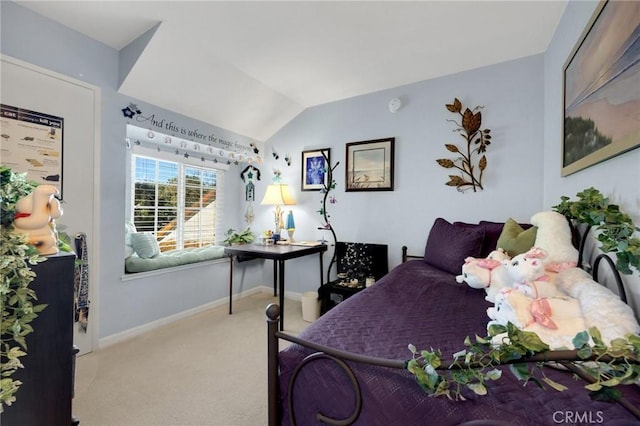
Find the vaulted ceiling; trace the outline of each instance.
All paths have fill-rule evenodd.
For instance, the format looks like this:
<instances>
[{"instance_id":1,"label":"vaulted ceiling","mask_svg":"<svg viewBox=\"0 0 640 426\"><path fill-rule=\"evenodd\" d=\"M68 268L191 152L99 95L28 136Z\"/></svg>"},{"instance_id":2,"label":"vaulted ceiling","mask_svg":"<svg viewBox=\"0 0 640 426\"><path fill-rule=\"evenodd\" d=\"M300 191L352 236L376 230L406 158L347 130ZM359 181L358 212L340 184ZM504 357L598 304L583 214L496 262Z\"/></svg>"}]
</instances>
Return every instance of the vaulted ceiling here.
<instances>
[{"instance_id":1,"label":"vaulted ceiling","mask_svg":"<svg viewBox=\"0 0 640 426\"><path fill-rule=\"evenodd\" d=\"M528 1L348 1L344 2L322 1L226 1L17 1L21 5L121 51L121 61L128 66L121 76L120 93L259 140L266 140L304 109L313 106L543 52L547 48L566 5L566 0ZM130 56L134 50L136 55L126 63L124 52Z\"/></svg>"}]
</instances>

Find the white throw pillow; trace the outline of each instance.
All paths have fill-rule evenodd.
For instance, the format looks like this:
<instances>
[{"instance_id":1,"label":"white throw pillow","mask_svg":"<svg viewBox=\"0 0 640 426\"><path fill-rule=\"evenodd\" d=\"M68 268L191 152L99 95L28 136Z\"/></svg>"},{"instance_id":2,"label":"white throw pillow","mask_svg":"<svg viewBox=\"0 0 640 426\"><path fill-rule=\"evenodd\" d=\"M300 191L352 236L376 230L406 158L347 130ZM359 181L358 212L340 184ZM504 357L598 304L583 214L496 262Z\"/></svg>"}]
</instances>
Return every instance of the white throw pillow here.
<instances>
[{"instance_id":1,"label":"white throw pillow","mask_svg":"<svg viewBox=\"0 0 640 426\"><path fill-rule=\"evenodd\" d=\"M155 236L151 233L138 233L140 232L131 234L131 239L132 247L139 257L144 259L156 257L160 252L159 244Z\"/></svg>"},{"instance_id":2,"label":"white throw pillow","mask_svg":"<svg viewBox=\"0 0 640 426\"><path fill-rule=\"evenodd\" d=\"M132 234L137 232L135 225L131 222L129 222L125 224L125 259L131 256L134 252L131 241L131 236Z\"/></svg>"}]
</instances>

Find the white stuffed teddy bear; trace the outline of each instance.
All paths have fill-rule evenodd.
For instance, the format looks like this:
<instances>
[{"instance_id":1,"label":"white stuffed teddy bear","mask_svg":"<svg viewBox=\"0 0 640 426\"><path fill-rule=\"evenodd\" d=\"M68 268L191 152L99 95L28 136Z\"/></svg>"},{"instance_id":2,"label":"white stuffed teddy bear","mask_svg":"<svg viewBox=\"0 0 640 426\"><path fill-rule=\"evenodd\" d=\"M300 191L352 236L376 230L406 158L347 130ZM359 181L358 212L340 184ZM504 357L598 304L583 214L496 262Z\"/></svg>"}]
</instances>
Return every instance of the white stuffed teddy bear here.
<instances>
[{"instance_id":1,"label":"white stuffed teddy bear","mask_svg":"<svg viewBox=\"0 0 640 426\"><path fill-rule=\"evenodd\" d=\"M573 349L572 341L576 334L586 330L587 328L578 300L568 297L563 298L559 297L533 299L514 289L503 289L496 296L496 306L487 309L487 314L491 320L487 325L500 324L506 326L509 321L521 330L534 332L552 349L558 349L562 348ZM492 340L494 344L500 344L507 334L496 335Z\"/></svg>"},{"instance_id":2,"label":"white stuffed teddy bear","mask_svg":"<svg viewBox=\"0 0 640 426\"><path fill-rule=\"evenodd\" d=\"M587 328L597 327L605 344L609 345L613 339L622 338L629 334L640 334L640 327L630 306L621 301L619 297L606 287L595 282L587 272L579 268L568 268L557 274L556 285L570 296L579 301Z\"/></svg>"},{"instance_id":3,"label":"white stuffed teddy bear","mask_svg":"<svg viewBox=\"0 0 640 426\"><path fill-rule=\"evenodd\" d=\"M579 254L577 249L573 246L572 241L571 229L566 217L559 213L554 211L543 211L533 215L530 220L531 224L537 226L537 231L534 246L544 249L547 255L544 261L546 271L558 272L568 267L576 267Z\"/></svg>"},{"instance_id":4,"label":"white stuffed teddy bear","mask_svg":"<svg viewBox=\"0 0 640 426\"><path fill-rule=\"evenodd\" d=\"M511 287L534 299L546 297L550 297L563 296L564 294L559 292L552 279L545 271L545 265L543 261L546 256L546 252L538 247L533 247L527 252L516 256L511 259L503 262L504 267L507 275L511 281Z\"/></svg>"},{"instance_id":5,"label":"white stuffed teddy bear","mask_svg":"<svg viewBox=\"0 0 640 426\"><path fill-rule=\"evenodd\" d=\"M487 295L485 299L490 302L495 303L495 296L499 290L505 287L510 287L510 280L506 273L503 262L510 259L509 255L502 249L492 251L485 259L479 258L467 257L463 266L461 275L455 276L458 283L466 282L470 287L478 289L485 289Z\"/></svg>"},{"instance_id":6,"label":"white stuffed teddy bear","mask_svg":"<svg viewBox=\"0 0 640 426\"><path fill-rule=\"evenodd\" d=\"M55 219L61 217L63 213L59 200L54 196L59 194L58 189L51 185L39 185L28 195L19 200L16 204L16 212L13 225L16 232L26 234L29 243L34 245L40 254L46 255L58 253L57 240L58 235L55 226Z\"/></svg>"}]
</instances>

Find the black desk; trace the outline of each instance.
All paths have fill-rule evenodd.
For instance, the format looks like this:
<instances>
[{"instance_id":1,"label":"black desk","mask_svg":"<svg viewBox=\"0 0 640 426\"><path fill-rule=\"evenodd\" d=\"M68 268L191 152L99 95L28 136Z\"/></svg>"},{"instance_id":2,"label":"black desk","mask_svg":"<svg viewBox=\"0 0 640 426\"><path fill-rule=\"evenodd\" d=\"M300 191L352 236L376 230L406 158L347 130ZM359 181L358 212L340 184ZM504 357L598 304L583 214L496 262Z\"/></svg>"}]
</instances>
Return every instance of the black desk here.
<instances>
[{"instance_id":1,"label":"black desk","mask_svg":"<svg viewBox=\"0 0 640 426\"><path fill-rule=\"evenodd\" d=\"M279 302L282 313L280 317L280 329L284 330L284 300L285 278L285 261L291 259L305 256L319 252L320 268L320 285L323 285L323 254L327 249L326 244L321 244L314 246L279 245L251 245L243 245L224 247L225 255L230 256L229 295L229 314L232 314L233 278L233 257L257 258L274 260L274 297L278 292L277 282L279 285Z\"/></svg>"}]
</instances>

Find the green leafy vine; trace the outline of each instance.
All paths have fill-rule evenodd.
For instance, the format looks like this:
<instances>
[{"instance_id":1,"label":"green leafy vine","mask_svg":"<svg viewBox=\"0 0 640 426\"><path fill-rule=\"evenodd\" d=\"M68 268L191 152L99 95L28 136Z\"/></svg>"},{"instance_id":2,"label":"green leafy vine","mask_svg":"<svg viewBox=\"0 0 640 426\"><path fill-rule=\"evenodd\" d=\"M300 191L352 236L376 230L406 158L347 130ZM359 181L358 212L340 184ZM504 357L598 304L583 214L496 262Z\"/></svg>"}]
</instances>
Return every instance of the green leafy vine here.
<instances>
[{"instance_id":1,"label":"green leafy vine","mask_svg":"<svg viewBox=\"0 0 640 426\"><path fill-rule=\"evenodd\" d=\"M601 243L600 247L602 251L616 254L616 268L625 274L632 274L631 266L640 272L640 238L633 235L640 230L629 216L621 211L619 206L612 203L596 189L591 187L577 193L577 200L571 200L566 196L562 196L559 204L553 207L553 209L569 218L590 226L594 228L597 240Z\"/></svg>"},{"instance_id":2,"label":"green leafy vine","mask_svg":"<svg viewBox=\"0 0 640 426\"><path fill-rule=\"evenodd\" d=\"M0 202L1 206L0 223L0 276L2 280L0 287L1 320L0 325L0 412L16 400L16 394L22 383L18 380L13 380L12 375L20 368L25 368L19 359L26 355L27 347L25 337L34 330L30 324L47 305L41 304L35 305L37 298L34 290L28 287L36 276L29 266L45 260L32 245L28 244L26 235L15 233L13 223L17 201L30 193L37 184L26 180L26 174L16 174L6 167L0 166Z\"/></svg>"},{"instance_id":3,"label":"green leafy vine","mask_svg":"<svg viewBox=\"0 0 640 426\"><path fill-rule=\"evenodd\" d=\"M554 381L544 374L545 362L556 361L583 377L589 383L584 387L589 391L591 399L605 401L617 401L621 396L616 386L636 383L640 375L640 367L638 363L640 352L640 337L636 335L629 335L624 338L613 339L609 348L603 341L599 331L595 328L577 334L573 340L574 350L552 351L535 333L518 329L515 325L508 323L506 327L501 325L491 325L486 339L476 335L474 340L468 337L463 341L466 348L452 355L452 359L446 361L439 350L418 350L410 343L409 348L413 356L405 365L408 371L413 374L421 387L433 396L446 396L451 399L465 400L464 391L469 390L477 395L486 395L488 382L500 379L503 371L497 368L502 365L509 365L509 370L518 379L527 383L531 381L543 389L545 384L558 391L566 390L565 386ZM501 343L495 344L496 336L506 334L506 338L498 339Z\"/></svg>"}]
</instances>

